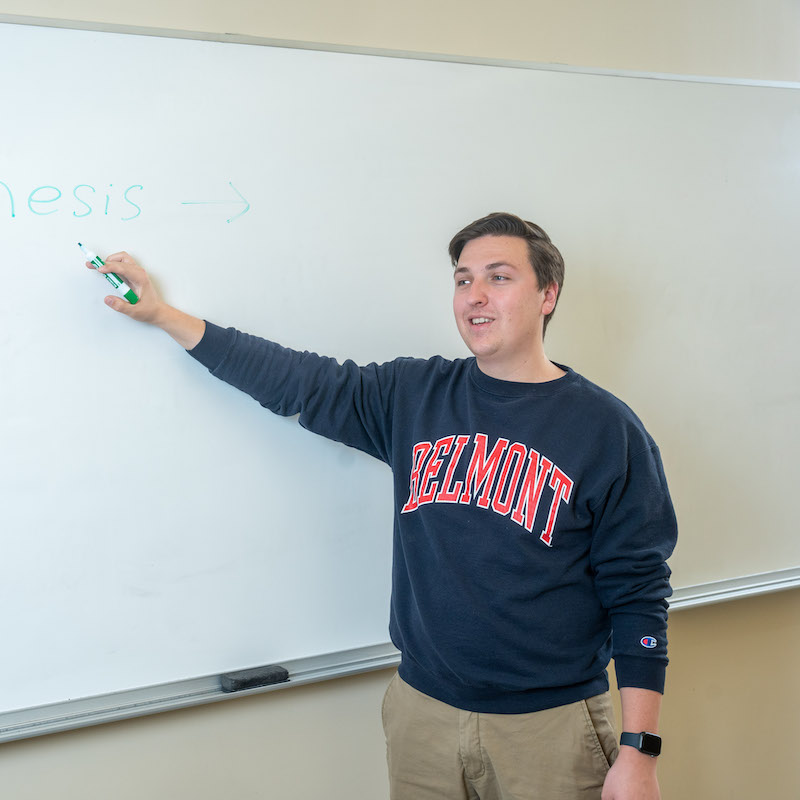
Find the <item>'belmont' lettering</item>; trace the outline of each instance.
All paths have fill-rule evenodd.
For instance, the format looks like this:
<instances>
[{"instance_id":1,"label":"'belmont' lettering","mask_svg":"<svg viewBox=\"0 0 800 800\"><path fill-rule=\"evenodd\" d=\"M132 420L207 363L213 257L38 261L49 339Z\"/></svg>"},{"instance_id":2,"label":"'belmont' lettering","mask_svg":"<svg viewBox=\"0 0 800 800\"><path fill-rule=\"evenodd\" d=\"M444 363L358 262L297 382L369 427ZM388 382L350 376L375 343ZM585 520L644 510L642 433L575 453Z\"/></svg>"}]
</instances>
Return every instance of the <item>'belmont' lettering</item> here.
<instances>
[{"instance_id":1,"label":"'belmont' lettering","mask_svg":"<svg viewBox=\"0 0 800 800\"><path fill-rule=\"evenodd\" d=\"M478 501L477 505L482 508L488 508L490 501L489 494L503 454L510 441L500 437L487 458L486 454L488 438L485 434L478 433L475 437L475 445L468 469L464 492L459 500L460 504L469 504L471 500L471 488L476 492L483 486L484 490Z\"/></svg>"},{"instance_id":2,"label":"'belmont' lettering","mask_svg":"<svg viewBox=\"0 0 800 800\"><path fill-rule=\"evenodd\" d=\"M454 503L458 502L458 497L462 490L463 483L459 481L453 487L452 482L454 474L462 453L470 438L468 435L460 435L455 440L455 450L452 456L440 491L436 498L436 503ZM454 437L446 437L451 439Z\"/></svg>"},{"instance_id":3,"label":"'belmont' lettering","mask_svg":"<svg viewBox=\"0 0 800 800\"><path fill-rule=\"evenodd\" d=\"M524 526L528 532L532 532L534 523L546 478L553 465L550 461L531 448L528 457L528 469L525 476L517 504L512 515L512 520L518 524Z\"/></svg>"},{"instance_id":4,"label":"'belmont' lettering","mask_svg":"<svg viewBox=\"0 0 800 800\"><path fill-rule=\"evenodd\" d=\"M400 513L404 513L415 510L419 504L419 489L420 475L424 462L432 447L431 442L422 442L415 445L413 452L413 464L410 479L410 493L409 498Z\"/></svg>"},{"instance_id":5,"label":"'belmont' lettering","mask_svg":"<svg viewBox=\"0 0 800 800\"><path fill-rule=\"evenodd\" d=\"M468 505L474 501L476 506L510 518L516 524L532 533L544 492L549 487L552 491L547 517L540 538L547 546L551 546L560 507L570 502L574 482L550 460L525 444L499 437L490 451L488 435L476 432L473 440L471 454L466 453L471 437L467 435L448 435L433 442L421 442L413 446L408 498L400 513L409 513L429 503L456 503ZM459 465L466 463L465 480L455 480Z\"/></svg>"},{"instance_id":6,"label":"'belmont' lettering","mask_svg":"<svg viewBox=\"0 0 800 800\"><path fill-rule=\"evenodd\" d=\"M551 504L546 526L540 537L543 542L549 546L552 546L552 538L558 512L561 502L569 502L574 482L559 469L555 467L551 475L549 485L555 491Z\"/></svg>"}]
</instances>

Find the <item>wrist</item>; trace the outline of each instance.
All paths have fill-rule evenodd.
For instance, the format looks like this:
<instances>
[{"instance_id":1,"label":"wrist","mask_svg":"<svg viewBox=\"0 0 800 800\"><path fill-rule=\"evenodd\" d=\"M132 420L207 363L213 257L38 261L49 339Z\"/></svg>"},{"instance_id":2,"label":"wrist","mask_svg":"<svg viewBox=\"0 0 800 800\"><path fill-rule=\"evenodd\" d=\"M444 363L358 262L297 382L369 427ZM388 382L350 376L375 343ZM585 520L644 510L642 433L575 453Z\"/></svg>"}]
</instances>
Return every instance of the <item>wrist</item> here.
<instances>
[{"instance_id":1,"label":"wrist","mask_svg":"<svg viewBox=\"0 0 800 800\"><path fill-rule=\"evenodd\" d=\"M636 733L625 731L620 735L620 743L622 750L628 749L639 753L647 757L654 759L661 754L662 744L661 737L657 734L652 732L644 731Z\"/></svg>"},{"instance_id":2,"label":"wrist","mask_svg":"<svg viewBox=\"0 0 800 800\"><path fill-rule=\"evenodd\" d=\"M626 768L635 769L641 773L648 772L656 773L659 759L645 754L630 746L624 745L619 747L619 752L615 763L621 768Z\"/></svg>"},{"instance_id":3,"label":"wrist","mask_svg":"<svg viewBox=\"0 0 800 800\"><path fill-rule=\"evenodd\" d=\"M150 321L153 325L167 332L176 311L174 308L159 300L152 314Z\"/></svg>"},{"instance_id":4,"label":"wrist","mask_svg":"<svg viewBox=\"0 0 800 800\"><path fill-rule=\"evenodd\" d=\"M203 337L205 330L205 322L162 302L154 315L153 324L162 329L186 350L192 350Z\"/></svg>"},{"instance_id":5,"label":"wrist","mask_svg":"<svg viewBox=\"0 0 800 800\"><path fill-rule=\"evenodd\" d=\"M182 334L182 330L186 327L185 314L178 309L160 301L154 312L151 320L152 324L161 329L172 337L177 339Z\"/></svg>"}]
</instances>

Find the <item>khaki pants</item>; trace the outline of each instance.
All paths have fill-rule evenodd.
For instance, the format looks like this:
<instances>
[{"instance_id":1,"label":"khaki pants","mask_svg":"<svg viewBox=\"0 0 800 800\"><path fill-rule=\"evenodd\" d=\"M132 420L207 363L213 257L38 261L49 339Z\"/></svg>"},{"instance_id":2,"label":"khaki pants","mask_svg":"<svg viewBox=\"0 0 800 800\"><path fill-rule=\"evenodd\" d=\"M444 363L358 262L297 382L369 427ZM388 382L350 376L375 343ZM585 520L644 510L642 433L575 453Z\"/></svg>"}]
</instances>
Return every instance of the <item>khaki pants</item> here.
<instances>
[{"instance_id":1,"label":"khaki pants","mask_svg":"<svg viewBox=\"0 0 800 800\"><path fill-rule=\"evenodd\" d=\"M569 705L527 714L488 714L463 711L422 694L395 675L386 692L383 704L383 720L387 743L387 756L392 800L599 800L606 773L618 752L613 723L613 711L608 693Z\"/></svg>"}]
</instances>

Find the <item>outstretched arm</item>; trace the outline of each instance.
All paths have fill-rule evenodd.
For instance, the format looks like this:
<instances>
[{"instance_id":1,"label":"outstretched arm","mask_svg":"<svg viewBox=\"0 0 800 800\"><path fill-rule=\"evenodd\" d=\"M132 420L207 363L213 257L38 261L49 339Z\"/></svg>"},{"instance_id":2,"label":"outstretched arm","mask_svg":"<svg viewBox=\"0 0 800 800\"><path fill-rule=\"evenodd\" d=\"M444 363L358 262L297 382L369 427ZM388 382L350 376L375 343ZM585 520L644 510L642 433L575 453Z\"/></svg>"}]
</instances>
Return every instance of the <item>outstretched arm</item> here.
<instances>
[{"instance_id":1,"label":"outstretched arm","mask_svg":"<svg viewBox=\"0 0 800 800\"><path fill-rule=\"evenodd\" d=\"M105 266L98 270L103 273L113 272L121 276L134 291L139 298L139 302L133 305L114 295L105 297L106 304L116 311L139 321L154 325L165 331L179 344L187 350L193 349L203 337L205 330L205 322L164 303L153 286L145 270L126 251L107 256ZM94 265L87 262L87 267L95 269Z\"/></svg>"}]
</instances>

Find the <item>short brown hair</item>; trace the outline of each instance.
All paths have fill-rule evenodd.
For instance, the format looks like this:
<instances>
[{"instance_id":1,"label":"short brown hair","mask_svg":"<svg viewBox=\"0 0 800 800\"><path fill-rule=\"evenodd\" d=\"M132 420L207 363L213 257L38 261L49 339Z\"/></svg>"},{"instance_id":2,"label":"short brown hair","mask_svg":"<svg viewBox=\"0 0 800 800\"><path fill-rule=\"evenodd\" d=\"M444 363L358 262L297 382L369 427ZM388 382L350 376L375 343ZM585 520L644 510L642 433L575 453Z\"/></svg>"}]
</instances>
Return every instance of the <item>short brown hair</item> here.
<instances>
[{"instance_id":1,"label":"short brown hair","mask_svg":"<svg viewBox=\"0 0 800 800\"><path fill-rule=\"evenodd\" d=\"M564 262L561 254L541 227L512 214L504 212L495 212L469 224L455 235L449 245L449 253L453 267L457 266L462 251L468 242L483 236L513 236L521 238L527 242L530 262L535 273L540 291L554 283L558 285L559 291L556 301L560 298L564 280ZM544 319L542 327L545 331L556 306Z\"/></svg>"}]
</instances>

